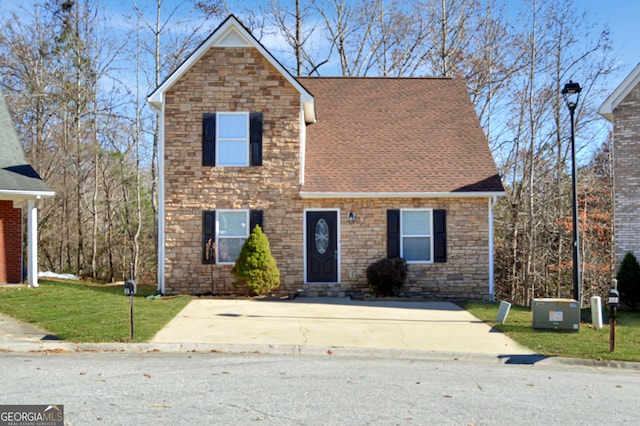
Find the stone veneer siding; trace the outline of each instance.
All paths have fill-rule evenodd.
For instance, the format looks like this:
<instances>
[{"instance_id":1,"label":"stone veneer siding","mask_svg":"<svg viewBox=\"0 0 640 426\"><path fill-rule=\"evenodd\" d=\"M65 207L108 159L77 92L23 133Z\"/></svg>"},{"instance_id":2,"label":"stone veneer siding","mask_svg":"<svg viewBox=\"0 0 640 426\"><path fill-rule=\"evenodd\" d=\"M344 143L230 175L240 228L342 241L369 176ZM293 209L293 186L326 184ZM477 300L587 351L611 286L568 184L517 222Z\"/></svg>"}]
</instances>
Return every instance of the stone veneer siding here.
<instances>
[{"instance_id":1,"label":"stone veneer siding","mask_svg":"<svg viewBox=\"0 0 640 426\"><path fill-rule=\"evenodd\" d=\"M225 48L213 47L176 82L166 94L165 115L165 212L166 228L165 285L166 293L230 293L234 291L230 265L211 265L202 263L202 211L219 209L260 209L264 211L263 226L278 261L282 279L282 288L292 289L299 286L302 273L302 226L296 227L294 218L299 217L302 206L298 193L300 170L300 95L267 60L252 48ZM263 167L202 167L202 114L217 112L242 111L263 113Z\"/></svg>"},{"instance_id":2,"label":"stone veneer siding","mask_svg":"<svg viewBox=\"0 0 640 426\"><path fill-rule=\"evenodd\" d=\"M22 212L20 208L13 208L13 201L0 201L0 283L20 283L22 280Z\"/></svg>"},{"instance_id":3,"label":"stone veneer siding","mask_svg":"<svg viewBox=\"0 0 640 426\"><path fill-rule=\"evenodd\" d=\"M613 172L614 176L614 234L616 267L620 265L627 252L633 252L635 256L640 258L640 102L640 86L636 86L618 105L614 112Z\"/></svg>"},{"instance_id":4,"label":"stone veneer siding","mask_svg":"<svg viewBox=\"0 0 640 426\"><path fill-rule=\"evenodd\" d=\"M234 288L230 265L202 264L202 211L219 209L263 209L263 227L281 273L281 285L276 294L291 295L300 292L310 295L341 295L367 292L366 269L369 264L386 256L386 209L422 207L447 210L447 231L448 263L410 265L405 293L419 297L489 299L487 198L302 200L299 195L300 167L300 94L256 50L248 48L212 48L166 93L165 116L165 213L166 227L165 290L167 294L185 293L244 294L246 289ZM202 114L217 111L263 112L263 167L202 167ZM333 285L304 284L304 209L340 208L340 283ZM357 221L353 225L346 220L350 210L356 213Z\"/></svg>"},{"instance_id":5,"label":"stone veneer siding","mask_svg":"<svg viewBox=\"0 0 640 426\"><path fill-rule=\"evenodd\" d=\"M340 284L334 286L310 284L304 287L305 293L313 296L359 294L369 293L366 277L366 269L372 263L387 256L387 209L416 208L445 209L447 213L447 263L408 264L408 279L402 291L404 296L431 299L478 299L489 300L488 204L487 198L453 198L415 199L353 199L331 200L305 200L305 209L324 208L339 208L340 236ZM357 217L354 223L349 223L348 216L352 210Z\"/></svg>"}]
</instances>

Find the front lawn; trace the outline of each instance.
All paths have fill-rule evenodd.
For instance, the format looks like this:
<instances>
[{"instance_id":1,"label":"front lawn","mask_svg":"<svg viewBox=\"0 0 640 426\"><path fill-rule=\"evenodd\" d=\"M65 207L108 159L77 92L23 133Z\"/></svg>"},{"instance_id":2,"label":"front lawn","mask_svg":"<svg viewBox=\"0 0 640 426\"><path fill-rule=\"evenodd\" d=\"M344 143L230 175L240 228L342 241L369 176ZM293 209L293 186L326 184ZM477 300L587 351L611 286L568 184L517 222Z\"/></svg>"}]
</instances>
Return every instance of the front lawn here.
<instances>
[{"instance_id":1,"label":"front lawn","mask_svg":"<svg viewBox=\"0 0 640 426\"><path fill-rule=\"evenodd\" d=\"M0 289L0 311L22 321L32 323L65 340L76 342L130 342L130 300L124 293L122 285L110 285L49 280L39 280L40 288L14 287ZM140 285L134 298L134 342L144 342L150 339L181 310L192 299L188 296L164 297L148 300L146 296L155 294L155 287Z\"/></svg>"},{"instance_id":2,"label":"front lawn","mask_svg":"<svg viewBox=\"0 0 640 426\"><path fill-rule=\"evenodd\" d=\"M15 318L34 324L62 339L73 342L130 342L130 312L129 297L124 295L122 285L106 285L72 281L41 280L39 288L16 287L0 288L0 311ZM472 314L534 352L544 355L601 360L640 361L640 313L619 312L616 330L616 347L613 353L609 352L610 329L608 324L601 330L595 330L590 324L582 323L578 333L571 333L533 330L530 309L513 305L504 324L495 324L499 303L463 302L462 306ZM155 286L138 286L138 291L134 299L134 342L144 342L149 340L193 299L189 296L164 297L149 300L145 297L155 293Z\"/></svg>"},{"instance_id":3,"label":"front lawn","mask_svg":"<svg viewBox=\"0 0 640 426\"><path fill-rule=\"evenodd\" d=\"M609 352L610 327L607 323L602 330L595 330L590 323L581 323L579 333L571 333L540 330L533 330L531 312L528 307L512 306L504 324L495 324L499 303L465 302L460 305L475 316L534 352L544 355L601 360L612 360L640 362L640 313L618 312L616 328L616 343L614 353Z\"/></svg>"}]
</instances>

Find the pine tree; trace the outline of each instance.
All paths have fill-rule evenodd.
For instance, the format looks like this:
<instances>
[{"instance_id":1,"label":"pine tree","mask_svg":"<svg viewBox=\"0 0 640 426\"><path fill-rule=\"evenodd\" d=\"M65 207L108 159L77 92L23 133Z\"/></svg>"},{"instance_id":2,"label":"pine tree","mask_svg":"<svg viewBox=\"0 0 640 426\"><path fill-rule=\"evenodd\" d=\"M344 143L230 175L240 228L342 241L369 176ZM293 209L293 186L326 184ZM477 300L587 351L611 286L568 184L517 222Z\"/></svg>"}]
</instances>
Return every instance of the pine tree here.
<instances>
[{"instance_id":1,"label":"pine tree","mask_svg":"<svg viewBox=\"0 0 640 426\"><path fill-rule=\"evenodd\" d=\"M267 236L263 233L260 226L256 225L248 239L244 243L239 257L231 271L231 272L237 280L233 285L241 285L246 284L249 289L254 293L258 295L263 295L280 285L280 273L275 258L271 255L270 246Z\"/></svg>"}]
</instances>

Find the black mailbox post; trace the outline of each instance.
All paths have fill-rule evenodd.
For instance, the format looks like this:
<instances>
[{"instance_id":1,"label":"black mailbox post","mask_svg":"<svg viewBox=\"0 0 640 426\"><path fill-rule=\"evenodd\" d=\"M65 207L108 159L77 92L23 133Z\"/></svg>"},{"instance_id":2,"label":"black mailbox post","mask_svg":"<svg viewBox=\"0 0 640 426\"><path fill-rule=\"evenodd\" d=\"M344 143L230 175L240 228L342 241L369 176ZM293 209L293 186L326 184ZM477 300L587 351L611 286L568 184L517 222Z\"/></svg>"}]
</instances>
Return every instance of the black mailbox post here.
<instances>
[{"instance_id":1,"label":"black mailbox post","mask_svg":"<svg viewBox=\"0 0 640 426\"><path fill-rule=\"evenodd\" d=\"M619 305L619 293L617 289L613 288L609 291L608 296L608 304L610 308L617 308Z\"/></svg>"},{"instance_id":2,"label":"black mailbox post","mask_svg":"<svg viewBox=\"0 0 640 426\"><path fill-rule=\"evenodd\" d=\"M608 294L608 304L610 308L610 347L609 349L612 353L615 349L615 336L616 314L616 310L620 303L620 298L619 293L617 289L617 280L613 279L613 286L610 290Z\"/></svg>"},{"instance_id":3,"label":"black mailbox post","mask_svg":"<svg viewBox=\"0 0 640 426\"><path fill-rule=\"evenodd\" d=\"M134 318L133 297L137 291L137 284L133 277L133 264L131 264L130 269L130 274L131 278L125 282L124 287L124 294L129 296L130 302L130 337L132 341L134 338Z\"/></svg>"},{"instance_id":4,"label":"black mailbox post","mask_svg":"<svg viewBox=\"0 0 640 426\"><path fill-rule=\"evenodd\" d=\"M135 280L130 279L125 282L124 287L124 294L127 295L132 296L136 294L137 290L137 285L135 281Z\"/></svg>"}]
</instances>

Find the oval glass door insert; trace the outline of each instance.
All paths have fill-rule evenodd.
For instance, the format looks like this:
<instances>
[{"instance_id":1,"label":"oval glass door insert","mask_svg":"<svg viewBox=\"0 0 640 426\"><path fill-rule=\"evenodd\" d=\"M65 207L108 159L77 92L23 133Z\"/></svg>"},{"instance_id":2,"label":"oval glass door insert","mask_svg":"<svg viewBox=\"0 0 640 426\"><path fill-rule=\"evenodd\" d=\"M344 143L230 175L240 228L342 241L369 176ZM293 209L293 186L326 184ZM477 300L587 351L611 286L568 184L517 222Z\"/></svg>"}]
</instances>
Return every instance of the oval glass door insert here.
<instances>
[{"instance_id":1,"label":"oval glass door insert","mask_svg":"<svg viewBox=\"0 0 640 426\"><path fill-rule=\"evenodd\" d=\"M315 241L316 249L319 254L324 254L327 250L329 243L329 228L327 223L322 217L317 223L315 229Z\"/></svg>"}]
</instances>

